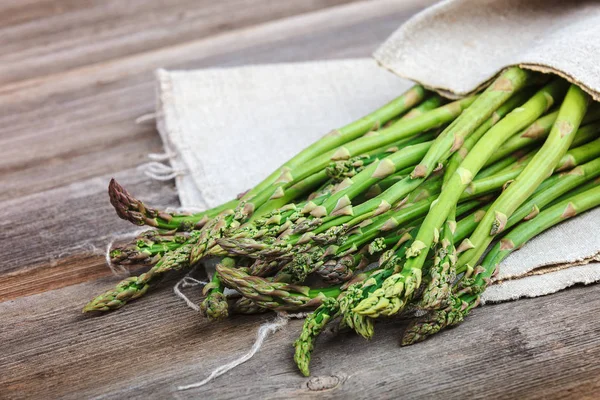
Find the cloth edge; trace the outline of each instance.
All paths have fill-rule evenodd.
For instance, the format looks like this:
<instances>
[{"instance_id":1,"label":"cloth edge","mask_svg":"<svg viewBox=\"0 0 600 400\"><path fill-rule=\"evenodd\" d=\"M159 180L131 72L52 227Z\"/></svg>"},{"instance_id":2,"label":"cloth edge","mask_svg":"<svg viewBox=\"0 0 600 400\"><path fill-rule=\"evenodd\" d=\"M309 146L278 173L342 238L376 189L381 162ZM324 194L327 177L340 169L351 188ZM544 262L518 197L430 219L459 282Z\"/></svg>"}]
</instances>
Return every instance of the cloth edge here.
<instances>
[{"instance_id":1,"label":"cloth edge","mask_svg":"<svg viewBox=\"0 0 600 400\"><path fill-rule=\"evenodd\" d=\"M577 285L588 285L596 283L600 280L600 265L597 263L590 263L582 265L576 265L553 272L539 275L533 275L517 279L508 280L498 284L492 285L481 295L481 304L498 303L517 300L525 298L534 298L552 294ZM560 279L556 279L558 275Z\"/></svg>"},{"instance_id":2,"label":"cloth edge","mask_svg":"<svg viewBox=\"0 0 600 400\"><path fill-rule=\"evenodd\" d=\"M170 163L174 170L188 171L189 169L184 160L180 155L180 151L170 138L169 132L178 131L177 116L177 107L163 107L167 103L165 99L171 97L171 103L175 104L175 99L170 82L170 71L160 68L154 71L156 82L155 90L156 102L156 126ZM197 207L200 209L207 209L207 203L200 198L200 204L198 204L198 200L185 195L191 191L184 189L184 186L195 185L191 176L185 172L175 177L175 182L180 202L183 206L190 207ZM199 190L197 195L202 196Z\"/></svg>"}]
</instances>

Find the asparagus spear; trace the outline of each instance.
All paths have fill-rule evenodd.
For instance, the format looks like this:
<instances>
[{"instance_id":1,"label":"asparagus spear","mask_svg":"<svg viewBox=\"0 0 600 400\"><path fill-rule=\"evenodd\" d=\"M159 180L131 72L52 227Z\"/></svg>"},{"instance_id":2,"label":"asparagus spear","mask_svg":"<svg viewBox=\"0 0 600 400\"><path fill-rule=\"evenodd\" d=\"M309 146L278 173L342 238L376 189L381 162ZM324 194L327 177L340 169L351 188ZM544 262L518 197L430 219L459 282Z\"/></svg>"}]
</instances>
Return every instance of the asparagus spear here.
<instances>
[{"instance_id":1,"label":"asparagus spear","mask_svg":"<svg viewBox=\"0 0 600 400\"><path fill-rule=\"evenodd\" d=\"M92 300L83 308L83 312L98 311L107 311L117 309L123 306L128 302L144 295L149 289L151 284L159 280L163 276L165 272L172 270L179 270L189 266L189 258L192 248L193 240L189 240L186 244L171 252L166 253L150 270L136 277L128 277L117 284L115 288L108 291L96 297Z\"/></svg>"},{"instance_id":2,"label":"asparagus spear","mask_svg":"<svg viewBox=\"0 0 600 400\"><path fill-rule=\"evenodd\" d=\"M540 211L564 194L569 194L574 189L582 186L589 181L600 176L600 157L581 165L566 173L551 176L545 180L538 187L545 189L535 193L526 201L522 203L508 219L506 223L505 229L509 229L521 221L536 218Z\"/></svg>"},{"instance_id":3,"label":"asparagus spear","mask_svg":"<svg viewBox=\"0 0 600 400\"><path fill-rule=\"evenodd\" d=\"M176 233L170 232L162 233L156 230L149 230L140 234L129 243L111 249L110 254L111 262L115 264L127 265L136 264L155 264L161 256L165 253L176 249L188 240L190 236L197 233L176 232Z\"/></svg>"},{"instance_id":4,"label":"asparagus spear","mask_svg":"<svg viewBox=\"0 0 600 400\"><path fill-rule=\"evenodd\" d=\"M227 287L237 290L244 296L254 301L257 306L278 311L293 310L316 307L327 297L337 297L341 291L339 287L334 287L319 289L312 289L307 286L302 286L279 282L271 282L263 278L249 275L242 270L228 267L220 263L216 269L220 279Z\"/></svg>"},{"instance_id":5,"label":"asparagus spear","mask_svg":"<svg viewBox=\"0 0 600 400\"><path fill-rule=\"evenodd\" d=\"M436 94L434 94L426 99L421 103L413 108L405 114L398 119L409 119L414 118L423 114L427 111L429 111L438 107L444 103L444 101L442 97Z\"/></svg>"},{"instance_id":6,"label":"asparagus spear","mask_svg":"<svg viewBox=\"0 0 600 400\"><path fill-rule=\"evenodd\" d=\"M315 341L329 321L335 318L339 313L339 306L337 300L328 297L313 313L309 314L305 320L301 333L299 337L294 344L295 349L294 360L303 375L309 376L309 365Z\"/></svg>"},{"instance_id":7,"label":"asparagus spear","mask_svg":"<svg viewBox=\"0 0 600 400\"><path fill-rule=\"evenodd\" d=\"M438 136L426 154L413 171L410 177L406 178L394 185L378 196L359 205L349 212L352 216L367 215L377 215L386 211L397 201L420 185L433 171L439 164L444 161L455 151L459 149L467 136L471 133L516 92L528 84L531 78L529 73L518 68L509 68L492 84L487 88L473 104L469 107L443 132ZM336 225L349 221L352 217L338 217L330 223Z\"/></svg>"},{"instance_id":8,"label":"asparagus spear","mask_svg":"<svg viewBox=\"0 0 600 400\"><path fill-rule=\"evenodd\" d=\"M409 138L417 134L422 133L452 120L474 101L473 97L451 103L425 113L417 117L399 121L388 128L375 132L371 135L359 138L350 142L346 142L343 146L312 158L301 165L297 166L295 170L287 169L282 172L282 177L276 182L263 189L254 196L245 197L237 209L241 219L249 216L260 207L262 213L270 211L270 207L263 206L271 197L283 195L288 187L292 184L322 170L333 160L341 160L350 158L380 147L388 145L404 138Z\"/></svg>"},{"instance_id":9,"label":"asparagus spear","mask_svg":"<svg viewBox=\"0 0 600 400\"><path fill-rule=\"evenodd\" d=\"M267 260L271 260L278 257L291 258L298 254L306 254L311 247L310 241L321 244L338 244L345 242L342 247L325 250L310 257L303 255L302 264L296 264L298 275L297 281L302 281L309 271L320 266L326 260L321 260L325 252L339 256L353 252L366 241L373 239L379 234L402 225L426 214L435 200L435 194L424 196L417 193L416 197L409 196L408 202L403 204L398 209L392 210L368 220L362 220L361 226L354 223L335 227L321 234L307 233L294 245L285 241L269 238L259 241L251 238L227 239L220 239L218 242L223 249L230 254L255 258L263 258ZM467 210L478 203L475 201L462 204L463 209ZM354 232L354 239L348 240L345 234ZM465 198L474 198L478 193L473 193ZM357 226L350 232L349 227ZM318 265L312 265L318 261Z\"/></svg>"},{"instance_id":10,"label":"asparagus spear","mask_svg":"<svg viewBox=\"0 0 600 400\"><path fill-rule=\"evenodd\" d=\"M374 322L372 318L352 312L354 305L362 298L363 292L362 288L363 284L362 280L357 280L357 282L349 285L341 294L338 298L338 302L340 309L341 319L340 326L347 326L366 339L370 339L374 333Z\"/></svg>"},{"instance_id":11,"label":"asparagus spear","mask_svg":"<svg viewBox=\"0 0 600 400\"><path fill-rule=\"evenodd\" d=\"M200 305L200 311L210 320L221 320L227 318L229 309L227 299L224 293L224 286L218 274L214 273L209 284L205 285L203 289L203 295L206 296ZM221 259L220 264L231 268L235 268L235 260L231 258L225 258Z\"/></svg>"},{"instance_id":12,"label":"asparagus spear","mask_svg":"<svg viewBox=\"0 0 600 400\"><path fill-rule=\"evenodd\" d=\"M528 220L536 217L540 210L560 200L562 196L570 196L583 189L587 190L591 186L595 185L594 179L600 176L600 159L597 158L579 166L566 173L551 176L542 182L532 196L517 209L507 221L506 230L523 220ZM467 216L458 222L456 231L454 237L455 242L459 242L475 230L476 226L483 218L489 206L486 206L480 210ZM471 242L462 245L465 250L471 248Z\"/></svg>"},{"instance_id":13,"label":"asparagus spear","mask_svg":"<svg viewBox=\"0 0 600 400\"><path fill-rule=\"evenodd\" d=\"M217 242L229 228L233 224L235 228L240 224L235 221L242 221L252 214L253 218L272 211L277 202L267 202L285 195L285 188L295 181L305 178L311 174L324 168L332 157L340 159L351 157L354 151L361 153L368 150L399 139L403 137L408 137L441 124L452 119L474 100L474 98L468 98L441 107L414 118L400 121L389 128L389 132L378 131L376 135L360 138L339 149L312 160L293 174L287 169L279 180L257 194L249 197L245 196L235 210L226 210L204 227L191 254L191 262L194 264L202 258ZM260 213L253 213L258 207L262 207ZM343 157L338 155L344 152Z\"/></svg>"},{"instance_id":14,"label":"asparagus spear","mask_svg":"<svg viewBox=\"0 0 600 400\"><path fill-rule=\"evenodd\" d=\"M435 256L434 263L429 272L429 280L423 292L419 307L423 309L437 309L446 305L449 298L451 286L456 277L456 267L457 254L454 242L454 235L456 227L456 206L452 206L443 227L443 235L441 242L437 243L438 248ZM444 176L444 185L447 186L451 178L474 146L486 133L492 127L508 113L528 99L532 93L528 90L524 90L512 97L494 113L492 117L485 122L471 135L465 141L460 149L451 156L446 166Z\"/></svg>"},{"instance_id":15,"label":"asparagus spear","mask_svg":"<svg viewBox=\"0 0 600 400\"><path fill-rule=\"evenodd\" d=\"M411 155L419 156L413 151L408 154L397 152L382 160L378 163L377 167L373 167L364 172L365 179L361 179L361 176L356 176L352 185L344 190L337 193L329 199L321 206L324 212L320 212L317 216L327 215L331 212L339 212L349 208L350 200L368 187L374 184L383 177L386 177L400 170L404 167L414 164L417 160L410 158ZM447 175L451 175L466 155L465 150L472 148L482 135L499 120L518 105L524 102L529 94L529 91L525 90L510 98L494 112L492 117L488 118L471 136L467 138L461 149L450 158L448 166L446 167ZM423 150L428 150L430 146L423 146ZM424 151L421 156L425 155Z\"/></svg>"},{"instance_id":16,"label":"asparagus spear","mask_svg":"<svg viewBox=\"0 0 600 400\"><path fill-rule=\"evenodd\" d=\"M282 180L286 180L291 171L300 166L310 161L315 157L355 139L374 129L376 129L389 120L399 115L404 113L423 100L427 93L422 86L415 85L406 92L377 110L360 119L349 124L343 127L332 131L319 140L303 150L284 164L243 196L241 200L245 201L257 195L258 193Z\"/></svg>"},{"instance_id":17,"label":"asparagus spear","mask_svg":"<svg viewBox=\"0 0 600 400\"><path fill-rule=\"evenodd\" d=\"M542 117L518 135L512 137L489 159L489 163L497 162L516 150L530 146L545 140L549 134L558 114L558 110ZM600 103L595 103L589 107L589 109L581 123L582 127L578 132L574 140L577 146L588 142L596 137L595 133L600 129L598 120L600 119Z\"/></svg>"},{"instance_id":18,"label":"asparagus spear","mask_svg":"<svg viewBox=\"0 0 600 400\"><path fill-rule=\"evenodd\" d=\"M131 195L113 178L109 184L108 190L110 201L120 218L127 220L137 225L146 225L168 230L176 229L182 231L187 231L200 228L210 218L215 216L220 212L237 204L237 201L231 201L213 209L205 212L191 215L178 213L169 213L149 207Z\"/></svg>"},{"instance_id":19,"label":"asparagus spear","mask_svg":"<svg viewBox=\"0 0 600 400\"><path fill-rule=\"evenodd\" d=\"M368 266L370 262L370 258L365 255L363 251L357 253L344 256L337 259L332 259L326 262L320 267L316 269L316 273L328 284L337 284L348 281L352 277L356 270L361 270Z\"/></svg>"},{"instance_id":20,"label":"asparagus spear","mask_svg":"<svg viewBox=\"0 0 600 400\"><path fill-rule=\"evenodd\" d=\"M444 225L443 230L443 235L437 249L433 265L429 270L430 279L422 295L419 307L423 309L438 309L446 306L450 296L451 286L456 277L456 269L457 253L454 244L454 237L456 226L456 210L454 207L450 212Z\"/></svg>"}]
</instances>

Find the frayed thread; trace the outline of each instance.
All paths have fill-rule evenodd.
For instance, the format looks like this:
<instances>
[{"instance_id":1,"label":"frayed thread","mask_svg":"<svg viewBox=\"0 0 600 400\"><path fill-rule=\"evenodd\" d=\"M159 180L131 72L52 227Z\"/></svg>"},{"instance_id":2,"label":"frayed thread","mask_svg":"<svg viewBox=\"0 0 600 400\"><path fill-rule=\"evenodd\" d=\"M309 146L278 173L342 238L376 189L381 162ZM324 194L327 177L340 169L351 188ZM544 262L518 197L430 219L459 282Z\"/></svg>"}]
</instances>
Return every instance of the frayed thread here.
<instances>
[{"instance_id":1,"label":"frayed thread","mask_svg":"<svg viewBox=\"0 0 600 400\"><path fill-rule=\"evenodd\" d=\"M157 161L153 161L140 165L139 168L142 169L145 175L155 180L162 181L166 181L171 180L181 175L185 174L185 170L177 170L167 165L161 163Z\"/></svg>"},{"instance_id":2,"label":"frayed thread","mask_svg":"<svg viewBox=\"0 0 600 400\"><path fill-rule=\"evenodd\" d=\"M200 387L205 385L214 379L222 375L250 359L259 351L267 337L271 334L281 329L287 325L290 319L295 318L305 318L309 313L304 313L288 314L284 312L279 312L275 320L261 325L258 330L256 340L250 350L238 358L213 370L209 376L202 381L186 385L178 386L177 391L183 391Z\"/></svg>"},{"instance_id":3,"label":"frayed thread","mask_svg":"<svg viewBox=\"0 0 600 400\"><path fill-rule=\"evenodd\" d=\"M139 124L138 125L146 123L154 122L159 114L152 112L151 113L147 113L140 116L135 119L135 124Z\"/></svg>"},{"instance_id":4,"label":"frayed thread","mask_svg":"<svg viewBox=\"0 0 600 400\"><path fill-rule=\"evenodd\" d=\"M176 156L175 152L168 151L164 153L149 153L147 156L150 160L155 161L167 161Z\"/></svg>"},{"instance_id":5,"label":"frayed thread","mask_svg":"<svg viewBox=\"0 0 600 400\"><path fill-rule=\"evenodd\" d=\"M198 280L189 276L186 276L179 280L173 289L175 295L184 301L188 307L198 312L200 309L198 305L193 302L186 296L181 292L180 287L184 288L189 287L193 287L203 285L205 285L209 282Z\"/></svg>"},{"instance_id":6,"label":"frayed thread","mask_svg":"<svg viewBox=\"0 0 600 400\"><path fill-rule=\"evenodd\" d=\"M206 207L190 205L191 206L179 207L169 207L165 208L165 212L170 213L175 213L179 214L184 213L189 213L193 214L201 212L206 211Z\"/></svg>"}]
</instances>

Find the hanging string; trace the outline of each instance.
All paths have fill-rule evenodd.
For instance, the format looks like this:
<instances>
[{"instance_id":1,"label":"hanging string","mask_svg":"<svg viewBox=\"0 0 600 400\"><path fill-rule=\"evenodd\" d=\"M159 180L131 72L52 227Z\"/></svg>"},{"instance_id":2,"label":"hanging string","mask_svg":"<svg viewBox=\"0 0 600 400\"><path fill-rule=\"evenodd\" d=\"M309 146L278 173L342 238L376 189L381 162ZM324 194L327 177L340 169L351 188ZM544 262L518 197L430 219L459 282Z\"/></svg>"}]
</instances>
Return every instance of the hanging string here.
<instances>
[{"instance_id":1,"label":"hanging string","mask_svg":"<svg viewBox=\"0 0 600 400\"><path fill-rule=\"evenodd\" d=\"M253 345L249 351L238 358L224 365L220 366L213 370L209 376L202 381L186 385L178 386L176 390L182 391L200 387L205 385L214 379L226 373L236 367L252 358L261 348L266 338L271 334L281 329L287 325L290 319L295 318L304 318L309 314L307 313L288 314L281 311L273 321L262 324L258 330L256 339Z\"/></svg>"},{"instance_id":2,"label":"hanging string","mask_svg":"<svg viewBox=\"0 0 600 400\"><path fill-rule=\"evenodd\" d=\"M149 113L147 113L140 116L135 119L135 124L139 124L138 125L149 122L154 122L157 116L157 113L153 112Z\"/></svg>"},{"instance_id":3,"label":"hanging string","mask_svg":"<svg viewBox=\"0 0 600 400\"><path fill-rule=\"evenodd\" d=\"M187 287L193 287L203 285L205 285L209 282L198 280L189 276L185 276L180 280L177 283L174 287L173 290L176 296L183 300L187 305L190 308L196 311L200 310L199 306L193 302L186 296L181 292L180 287L186 288Z\"/></svg>"}]
</instances>

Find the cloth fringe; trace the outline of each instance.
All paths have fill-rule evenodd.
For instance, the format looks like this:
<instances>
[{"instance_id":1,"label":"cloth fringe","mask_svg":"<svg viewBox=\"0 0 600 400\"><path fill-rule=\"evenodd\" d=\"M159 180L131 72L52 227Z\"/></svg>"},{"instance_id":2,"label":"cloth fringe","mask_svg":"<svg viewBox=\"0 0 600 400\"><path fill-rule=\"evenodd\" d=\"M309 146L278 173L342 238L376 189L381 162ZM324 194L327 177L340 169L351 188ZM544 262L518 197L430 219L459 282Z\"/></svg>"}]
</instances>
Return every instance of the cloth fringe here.
<instances>
[{"instance_id":1,"label":"cloth fringe","mask_svg":"<svg viewBox=\"0 0 600 400\"><path fill-rule=\"evenodd\" d=\"M167 165L161 163L157 161L153 161L140 165L139 168L143 171L145 175L155 180L162 181L166 181L171 180L179 176L183 175L186 171L179 169L175 169Z\"/></svg>"}]
</instances>

